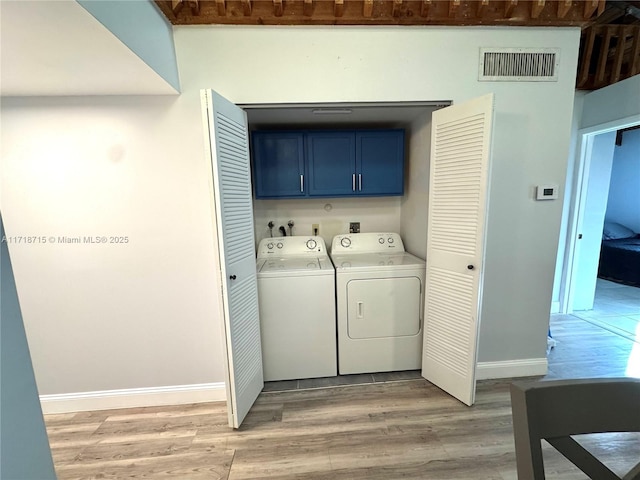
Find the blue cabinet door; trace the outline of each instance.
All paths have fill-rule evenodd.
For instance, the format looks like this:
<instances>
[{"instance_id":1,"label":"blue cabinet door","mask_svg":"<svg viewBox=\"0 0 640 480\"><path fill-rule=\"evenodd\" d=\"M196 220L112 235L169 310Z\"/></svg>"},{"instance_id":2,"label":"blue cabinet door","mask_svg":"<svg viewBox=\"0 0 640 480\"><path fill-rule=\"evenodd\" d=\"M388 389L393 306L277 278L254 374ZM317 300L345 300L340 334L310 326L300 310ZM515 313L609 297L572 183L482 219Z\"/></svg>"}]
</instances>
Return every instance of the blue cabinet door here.
<instances>
[{"instance_id":1,"label":"blue cabinet door","mask_svg":"<svg viewBox=\"0 0 640 480\"><path fill-rule=\"evenodd\" d=\"M301 197L307 195L307 190L304 166L304 136L302 132L290 132L254 131L252 135L252 146L253 152L255 197L263 198Z\"/></svg>"},{"instance_id":2,"label":"blue cabinet door","mask_svg":"<svg viewBox=\"0 0 640 480\"><path fill-rule=\"evenodd\" d=\"M404 190L404 130L370 130L356 131L356 150L357 194L365 196L386 195L402 195Z\"/></svg>"},{"instance_id":3,"label":"blue cabinet door","mask_svg":"<svg viewBox=\"0 0 640 480\"><path fill-rule=\"evenodd\" d=\"M320 132L309 132L306 136L306 145L309 185L309 196L342 196L355 194L355 180L356 176L355 163L355 135L353 131L348 132L336 131L324 131Z\"/></svg>"}]
</instances>

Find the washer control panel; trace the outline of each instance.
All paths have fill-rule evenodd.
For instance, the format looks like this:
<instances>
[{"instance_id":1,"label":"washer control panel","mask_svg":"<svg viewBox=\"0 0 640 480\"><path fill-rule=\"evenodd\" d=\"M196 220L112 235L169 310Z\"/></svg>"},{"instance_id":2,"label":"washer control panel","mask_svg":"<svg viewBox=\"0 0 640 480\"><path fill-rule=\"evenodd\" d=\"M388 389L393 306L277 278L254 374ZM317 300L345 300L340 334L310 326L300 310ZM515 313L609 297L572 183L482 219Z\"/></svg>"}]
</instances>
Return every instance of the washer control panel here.
<instances>
[{"instance_id":1,"label":"washer control panel","mask_svg":"<svg viewBox=\"0 0 640 480\"><path fill-rule=\"evenodd\" d=\"M375 253L392 252L397 253L405 251L402 240L399 234L395 233L359 233L355 234L343 234L333 237L331 254L350 253Z\"/></svg>"},{"instance_id":2,"label":"washer control panel","mask_svg":"<svg viewBox=\"0 0 640 480\"><path fill-rule=\"evenodd\" d=\"M311 255L326 255L326 246L323 238L318 236L291 236L287 237L264 238L259 244L257 254L257 258L290 256Z\"/></svg>"}]
</instances>

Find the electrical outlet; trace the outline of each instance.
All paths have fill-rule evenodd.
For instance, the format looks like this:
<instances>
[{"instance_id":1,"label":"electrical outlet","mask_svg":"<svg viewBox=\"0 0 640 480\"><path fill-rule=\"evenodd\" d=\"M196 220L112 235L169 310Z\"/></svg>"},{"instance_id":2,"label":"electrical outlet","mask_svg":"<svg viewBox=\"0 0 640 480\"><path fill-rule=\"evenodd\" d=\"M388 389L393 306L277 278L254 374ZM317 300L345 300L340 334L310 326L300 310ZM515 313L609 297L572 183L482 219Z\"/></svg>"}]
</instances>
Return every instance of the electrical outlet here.
<instances>
[{"instance_id":1,"label":"electrical outlet","mask_svg":"<svg viewBox=\"0 0 640 480\"><path fill-rule=\"evenodd\" d=\"M319 235L319 224L312 224L312 235L317 236Z\"/></svg>"},{"instance_id":2,"label":"electrical outlet","mask_svg":"<svg viewBox=\"0 0 640 480\"><path fill-rule=\"evenodd\" d=\"M360 233L360 222L350 222L349 231L349 233Z\"/></svg>"}]
</instances>

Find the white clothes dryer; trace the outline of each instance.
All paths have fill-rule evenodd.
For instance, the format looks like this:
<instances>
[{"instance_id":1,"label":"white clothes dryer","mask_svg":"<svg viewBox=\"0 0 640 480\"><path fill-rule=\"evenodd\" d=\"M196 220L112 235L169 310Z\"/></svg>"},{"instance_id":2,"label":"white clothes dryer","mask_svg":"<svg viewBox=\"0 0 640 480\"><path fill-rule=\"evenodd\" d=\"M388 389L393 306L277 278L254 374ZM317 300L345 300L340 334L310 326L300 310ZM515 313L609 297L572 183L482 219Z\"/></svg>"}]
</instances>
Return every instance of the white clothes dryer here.
<instances>
[{"instance_id":1,"label":"white clothes dryer","mask_svg":"<svg viewBox=\"0 0 640 480\"><path fill-rule=\"evenodd\" d=\"M425 261L405 251L401 237L396 233L360 233L339 235L333 238L331 255L336 271L336 288L338 343L338 369L340 374L368 373L420 369L422 352L424 290L426 266Z\"/></svg>"},{"instance_id":2,"label":"white clothes dryer","mask_svg":"<svg viewBox=\"0 0 640 480\"><path fill-rule=\"evenodd\" d=\"M335 272L322 237L291 236L265 239L260 242L257 257L258 294L264 380L269 381L311 378L337 375L336 322L335 315Z\"/></svg>"}]
</instances>

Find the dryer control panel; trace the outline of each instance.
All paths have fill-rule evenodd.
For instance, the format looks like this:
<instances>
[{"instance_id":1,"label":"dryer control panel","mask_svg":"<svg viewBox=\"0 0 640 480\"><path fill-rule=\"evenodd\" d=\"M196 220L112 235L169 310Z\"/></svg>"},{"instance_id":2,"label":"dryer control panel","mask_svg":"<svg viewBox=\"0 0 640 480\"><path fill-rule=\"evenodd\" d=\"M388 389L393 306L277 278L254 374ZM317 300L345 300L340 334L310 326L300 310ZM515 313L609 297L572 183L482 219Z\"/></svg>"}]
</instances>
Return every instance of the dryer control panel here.
<instances>
[{"instance_id":1,"label":"dryer control panel","mask_svg":"<svg viewBox=\"0 0 640 480\"><path fill-rule=\"evenodd\" d=\"M403 243L399 234L395 233L359 233L355 234L346 234L338 235L333 238L331 251L332 255L344 253L401 253L405 251Z\"/></svg>"},{"instance_id":2,"label":"dryer control panel","mask_svg":"<svg viewBox=\"0 0 640 480\"><path fill-rule=\"evenodd\" d=\"M260 242L257 253L258 258L295 256L308 255L312 256L327 255L326 246L323 238L319 236L290 236L288 237L281 237L265 238Z\"/></svg>"}]
</instances>

